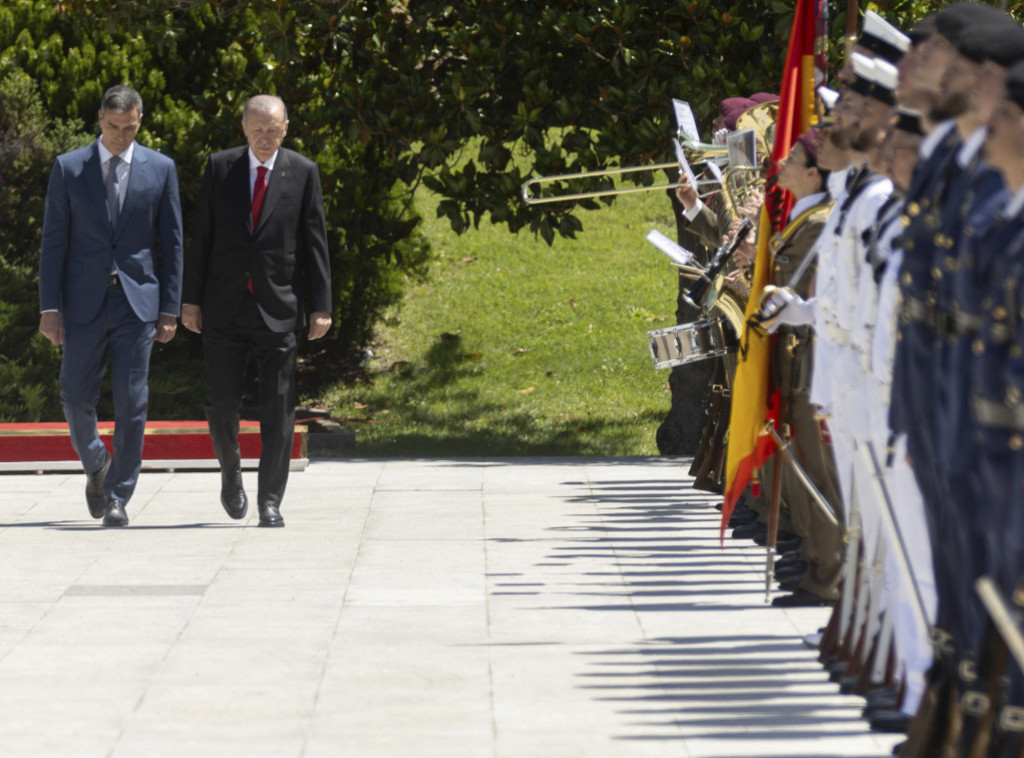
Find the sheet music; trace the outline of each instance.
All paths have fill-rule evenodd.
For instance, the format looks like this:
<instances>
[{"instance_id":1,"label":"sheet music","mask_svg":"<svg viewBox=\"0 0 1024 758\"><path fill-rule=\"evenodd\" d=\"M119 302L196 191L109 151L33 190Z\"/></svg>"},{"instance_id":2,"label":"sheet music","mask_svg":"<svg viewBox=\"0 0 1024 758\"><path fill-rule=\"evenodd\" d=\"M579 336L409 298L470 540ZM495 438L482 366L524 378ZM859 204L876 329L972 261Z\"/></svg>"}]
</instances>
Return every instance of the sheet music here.
<instances>
[{"instance_id":1,"label":"sheet music","mask_svg":"<svg viewBox=\"0 0 1024 758\"><path fill-rule=\"evenodd\" d=\"M680 245L657 230L652 230L646 237L647 241L652 244L671 259L676 264L682 266L695 266L693 253Z\"/></svg>"},{"instance_id":2,"label":"sheet music","mask_svg":"<svg viewBox=\"0 0 1024 758\"><path fill-rule=\"evenodd\" d=\"M696 142L700 142L699 133L694 115L690 106L687 102L677 99L673 99L673 108L679 134L681 132L685 137Z\"/></svg>"},{"instance_id":3,"label":"sheet music","mask_svg":"<svg viewBox=\"0 0 1024 758\"><path fill-rule=\"evenodd\" d=\"M734 167L746 166L751 167L757 165L756 138L752 129L748 129L731 133L727 137L727 142L729 153L729 166Z\"/></svg>"},{"instance_id":4,"label":"sheet music","mask_svg":"<svg viewBox=\"0 0 1024 758\"><path fill-rule=\"evenodd\" d=\"M678 139L673 139L676 154L681 170L685 175L691 188L695 191L699 191L698 183L693 171L687 160L683 149Z\"/></svg>"},{"instance_id":5,"label":"sheet music","mask_svg":"<svg viewBox=\"0 0 1024 758\"><path fill-rule=\"evenodd\" d=\"M719 184L724 186L723 175L721 170L717 163L713 160L708 160L704 164L712 174L718 182Z\"/></svg>"}]
</instances>

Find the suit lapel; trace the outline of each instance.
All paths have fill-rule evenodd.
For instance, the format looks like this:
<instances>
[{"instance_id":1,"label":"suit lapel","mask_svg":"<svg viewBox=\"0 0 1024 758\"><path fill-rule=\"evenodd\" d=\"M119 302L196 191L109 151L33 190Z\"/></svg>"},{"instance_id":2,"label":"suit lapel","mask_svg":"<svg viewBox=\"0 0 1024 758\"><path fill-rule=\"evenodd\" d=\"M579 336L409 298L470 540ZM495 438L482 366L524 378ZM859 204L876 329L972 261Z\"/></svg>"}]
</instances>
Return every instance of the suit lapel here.
<instances>
[{"instance_id":1,"label":"suit lapel","mask_svg":"<svg viewBox=\"0 0 1024 758\"><path fill-rule=\"evenodd\" d=\"M137 200L145 188L149 186L153 179L147 156L141 146L136 144L133 153L125 194L118 217L115 233L119 233L123 229L126 222L138 204Z\"/></svg>"},{"instance_id":2,"label":"suit lapel","mask_svg":"<svg viewBox=\"0 0 1024 758\"><path fill-rule=\"evenodd\" d=\"M91 154L84 167L84 174L87 184L88 193L96 209L95 213L97 217L104 219L112 233L114 230L109 218L109 213L106 201L106 194L98 146L93 142Z\"/></svg>"},{"instance_id":3,"label":"suit lapel","mask_svg":"<svg viewBox=\"0 0 1024 758\"><path fill-rule=\"evenodd\" d=\"M249 166L248 150L239 148L238 154L231 159L224 180L224 190L227 196L227 200L230 204L230 214L240 214L244 219L245 228L251 236L252 232L250 174Z\"/></svg>"},{"instance_id":4,"label":"suit lapel","mask_svg":"<svg viewBox=\"0 0 1024 758\"><path fill-rule=\"evenodd\" d=\"M262 229L266 222L273 212L274 208L281 196L290 175L290 162L284 150L279 150L278 155L275 161L274 168L269 177L266 193L258 224L257 232Z\"/></svg>"}]
</instances>

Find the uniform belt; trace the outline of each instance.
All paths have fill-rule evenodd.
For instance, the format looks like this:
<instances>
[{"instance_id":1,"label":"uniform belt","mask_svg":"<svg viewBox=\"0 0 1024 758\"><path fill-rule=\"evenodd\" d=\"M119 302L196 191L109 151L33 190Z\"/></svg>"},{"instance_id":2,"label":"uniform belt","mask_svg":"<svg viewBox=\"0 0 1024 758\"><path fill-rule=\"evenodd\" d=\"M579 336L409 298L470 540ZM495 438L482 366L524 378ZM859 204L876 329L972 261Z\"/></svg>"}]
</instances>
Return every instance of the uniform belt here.
<instances>
[{"instance_id":1,"label":"uniform belt","mask_svg":"<svg viewBox=\"0 0 1024 758\"><path fill-rule=\"evenodd\" d=\"M108 287L120 286L121 282L118 274L112 274L108 280Z\"/></svg>"},{"instance_id":2,"label":"uniform belt","mask_svg":"<svg viewBox=\"0 0 1024 758\"><path fill-rule=\"evenodd\" d=\"M937 336L957 336L972 337L981 331L983 324L983 319L979 316L958 310L951 312L942 311L936 307L933 311L931 321Z\"/></svg>"},{"instance_id":3,"label":"uniform belt","mask_svg":"<svg viewBox=\"0 0 1024 758\"><path fill-rule=\"evenodd\" d=\"M1024 405L1019 404L1010 406L1000 402L974 397L972 401L972 408L975 419L982 426L999 429L1019 431L1024 430Z\"/></svg>"},{"instance_id":4,"label":"uniform belt","mask_svg":"<svg viewBox=\"0 0 1024 758\"><path fill-rule=\"evenodd\" d=\"M902 315L904 323L915 322L924 323L934 328L936 325L936 311L934 306L913 296L908 295L904 297L902 305Z\"/></svg>"},{"instance_id":5,"label":"uniform belt","mask_svg":"<svg viewBox=\"0 0 1024 758\"><path fill-rule=\"evenodd\" d=\"M955 325L956 334L970 336L980 333L983 326L983 320L981 316L958 310L952 314L952 320Z\"/></svg>"}]
</instances>

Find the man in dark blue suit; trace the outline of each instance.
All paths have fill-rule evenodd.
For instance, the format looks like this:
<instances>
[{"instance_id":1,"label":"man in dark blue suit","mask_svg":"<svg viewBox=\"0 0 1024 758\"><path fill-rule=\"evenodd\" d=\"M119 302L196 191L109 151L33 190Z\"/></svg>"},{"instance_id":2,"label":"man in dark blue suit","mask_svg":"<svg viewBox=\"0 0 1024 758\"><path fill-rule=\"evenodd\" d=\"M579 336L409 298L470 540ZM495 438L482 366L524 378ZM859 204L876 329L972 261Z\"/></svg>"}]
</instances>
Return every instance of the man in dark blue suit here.
<instances>
[{"instance_id":1,"label":"man in dark blue suit","mask_svg":"<svg viewBox=\"0 0 1024 758\"><path fill-rule=\"evenodd\" d=\"M166 342L174 337L180 304L182 273L182 228L176 169L172 160L135 142L144 109L139 93L126 85L118 85L105 92L99 113L100 138L93 144L59 156L52 170L46 199L39 273L40 333L64 349L60 374L61 399L74 447L87 474L86 497L90 514L108 526L125 526L129 522L125 510L139 476L148 403L148 370L153 341ZM112 458L98 436L96 406L108 358L111 366L115 421Z\"/></svg>"},{"instance_id":2,"label":"man in dark blue suit","mask_svg":"<svg viewBox=\"0 0 1024 758\"><path fill-rule=\"evenodd\" d=\"M259 370L261 451L257 497L261 527L283 527L280 507L288 477L295 418L295 376L298 332L308 323L308 338L314 340L324 336L331 326L331 279L324 210L318 166L308 158L281 146L289 124L284 101L272 95L258 95L246 101L241 122L248 144L215 153L210 157L197 201L183 295L182 326L203 335L207 390L207 413L214 449L221 466L221 503L230 517L241 520L247 512L248 500L243 488L238 440L239 418L249 353L254 350Z\"/></svg>"}]
</instances>

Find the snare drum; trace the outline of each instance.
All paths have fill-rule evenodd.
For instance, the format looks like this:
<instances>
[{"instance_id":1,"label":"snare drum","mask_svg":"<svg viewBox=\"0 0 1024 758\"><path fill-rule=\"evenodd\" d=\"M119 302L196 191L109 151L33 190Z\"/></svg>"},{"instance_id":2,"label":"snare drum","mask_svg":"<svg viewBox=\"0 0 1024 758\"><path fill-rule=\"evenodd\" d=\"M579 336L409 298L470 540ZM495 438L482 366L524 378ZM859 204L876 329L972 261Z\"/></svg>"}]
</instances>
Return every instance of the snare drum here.
<instances>
[{"instance_id":1,"label":"snare drum","mask_svg":"<svg viewBox=\"0 0 1024 758\"><path fill-rule=\"evenodd\" d=\"M647 332L655 369L659 369L682 365L725 355L729 350L722 328L724 317L716 317L709 319Z\"/></svg>"}]
</instances>

